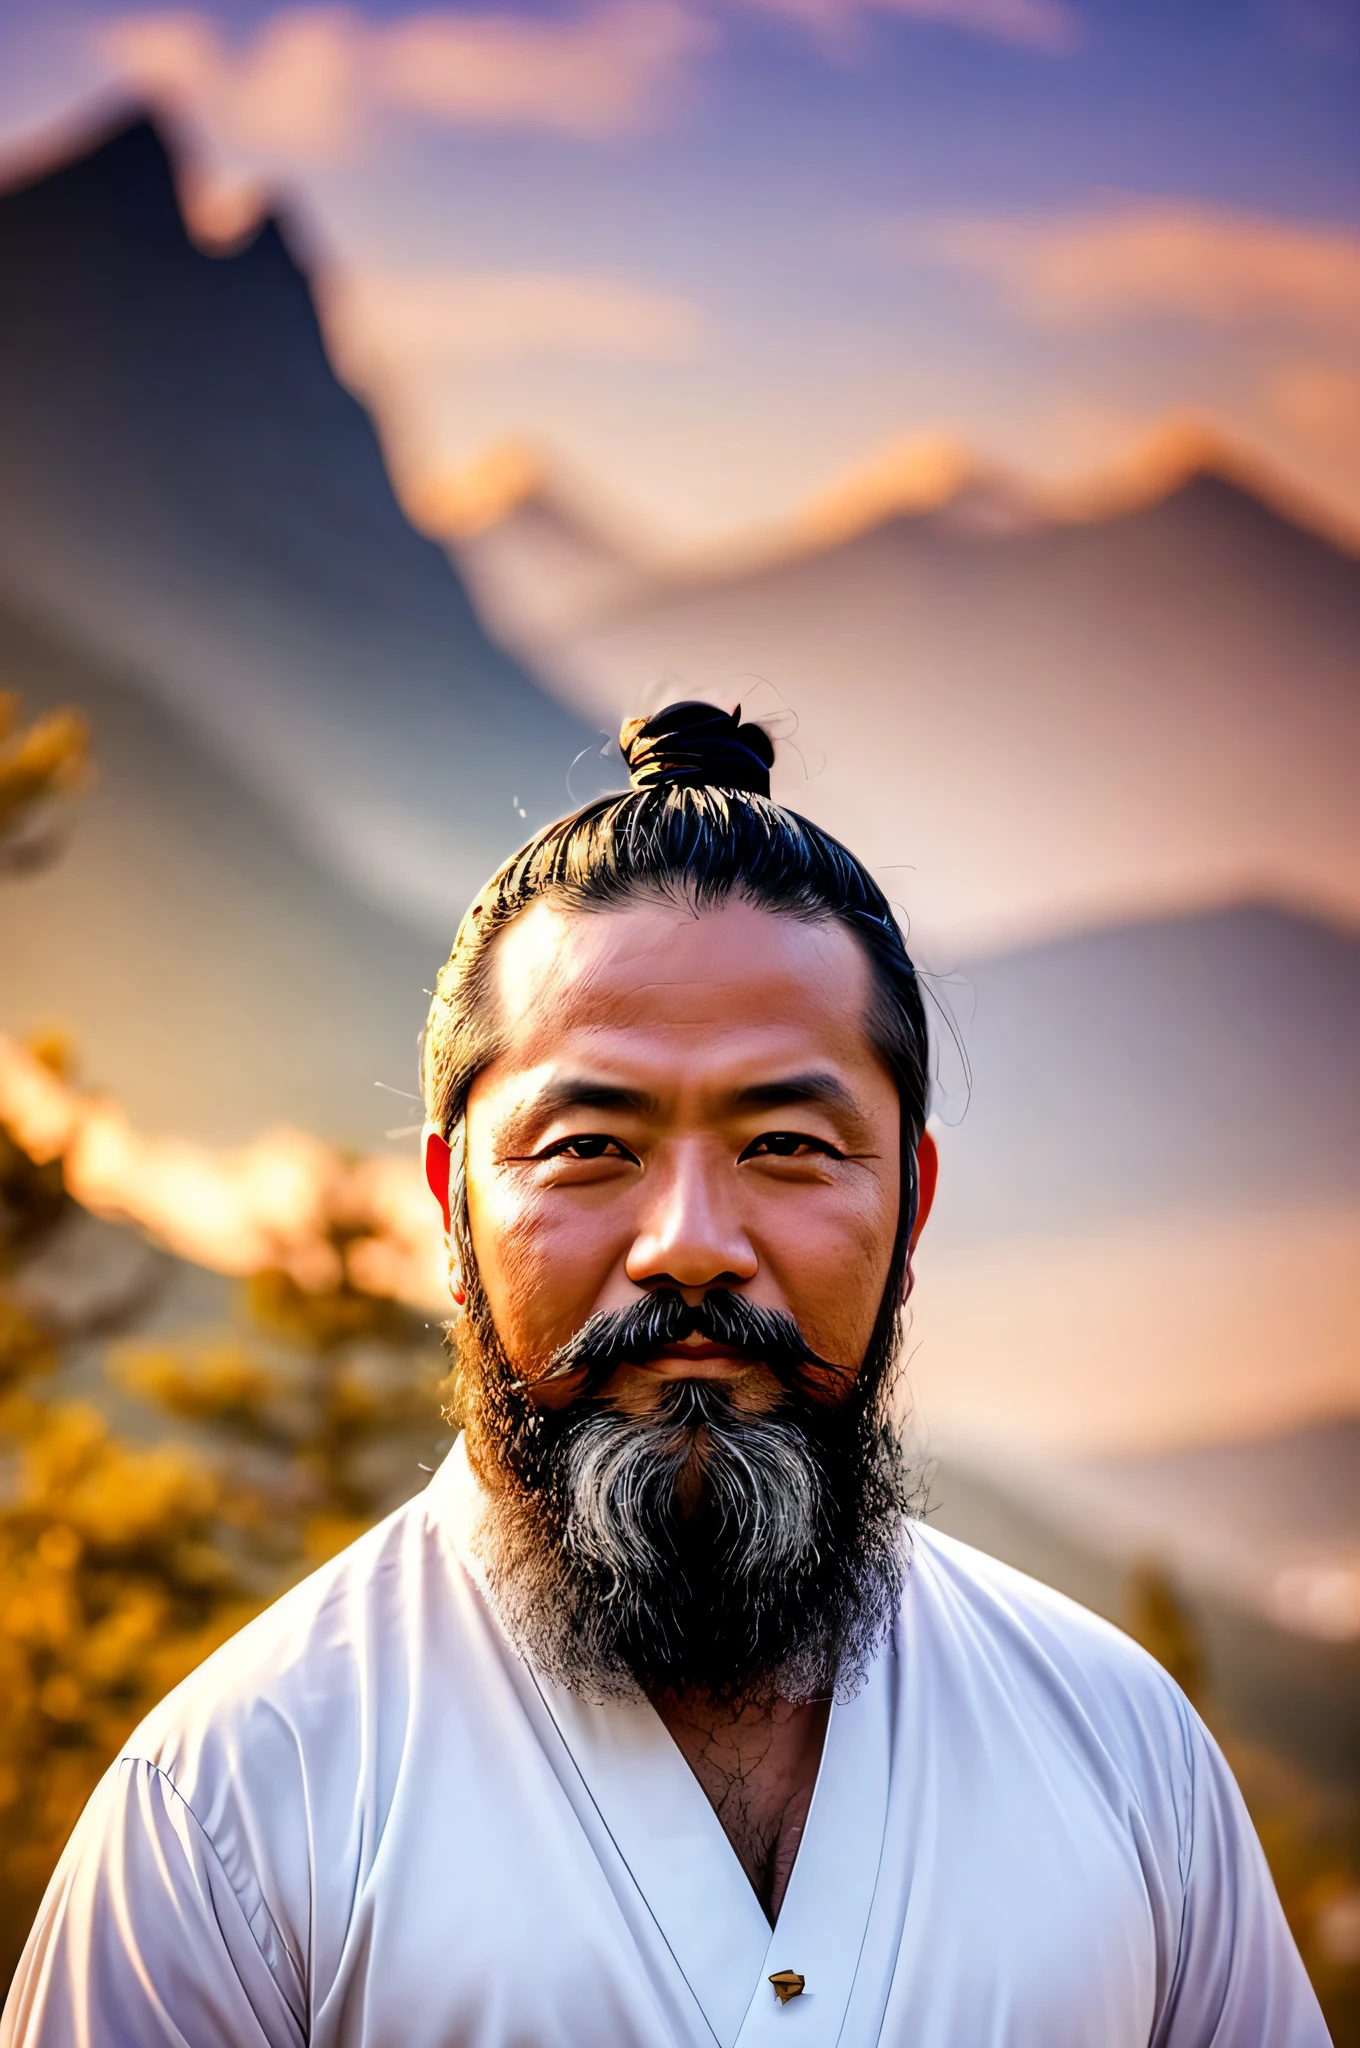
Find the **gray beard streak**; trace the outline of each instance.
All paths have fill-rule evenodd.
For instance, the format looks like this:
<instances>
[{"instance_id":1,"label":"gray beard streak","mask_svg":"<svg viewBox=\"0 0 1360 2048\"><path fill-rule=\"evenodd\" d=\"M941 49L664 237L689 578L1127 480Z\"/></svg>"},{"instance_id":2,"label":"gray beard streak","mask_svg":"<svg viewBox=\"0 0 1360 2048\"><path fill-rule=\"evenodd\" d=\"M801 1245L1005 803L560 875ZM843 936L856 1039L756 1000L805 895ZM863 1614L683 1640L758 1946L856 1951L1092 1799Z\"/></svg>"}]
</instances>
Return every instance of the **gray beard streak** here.
<instances>
[{"instance_id":1,"label":"gray beard streak","mask_svg":"<svg viewBox=\"0 0 1360 2048\"><path fill-rule=\"evenodd\" d=\"M576 1560L609 1575L617 1594L642 1570L662 1570L665 1563L653 1535L690 1457L699 1456L711 1511L735 1542L725 1561L729 1572L743 1585L755 1587L768 1574L793 1569L816 1556L823 1482L800 1432L769 1416L745 1417L715 1408L705 1414L698 1434L664 1413L636 1419L605 1409L588 1417L568 1446L566 1472L569 1507L564 1544Z\"/></svg>"}]
</instances>

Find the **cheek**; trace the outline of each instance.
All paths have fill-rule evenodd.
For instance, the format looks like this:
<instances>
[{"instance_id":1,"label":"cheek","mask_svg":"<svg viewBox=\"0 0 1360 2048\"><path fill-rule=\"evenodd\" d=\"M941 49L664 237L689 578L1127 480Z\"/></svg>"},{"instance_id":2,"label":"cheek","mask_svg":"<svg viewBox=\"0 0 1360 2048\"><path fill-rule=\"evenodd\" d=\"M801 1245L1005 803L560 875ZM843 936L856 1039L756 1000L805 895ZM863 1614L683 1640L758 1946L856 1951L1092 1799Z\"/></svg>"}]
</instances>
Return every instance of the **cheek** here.
<instances>
[{"instance_id":1,"label":"cheek","mask_svg":"<svg viewBox=\"0 0 1360 2048\"><path fill-rule=\"evenodd\" d=\"M846 1364L860 1361L868 1344L891 1269L899 1209L898 1190L871 1176L836 1203L810 1204L798 1214L791 1204L782 1215L776 1207L763 1221L763 1255L778 1280L780 1291L815 1349Z\"/></svg>"},{"instance_id":2,"label":"cheek","mask_svg":"<svg viewBox=\"0 0 1360 2048\"><path fill-rule=\"evenodd\" d=\"M489 1194L469 1182L468 1213L472 1246L478 1270L496 1325L507 1348L525 1364L572 1336L599 1304L599 1297L614 1263L611 1245L603 1241L597 1220L577 1213L549 1191L518 1187L496 1178Z\"/></svg>"}]
</instances>

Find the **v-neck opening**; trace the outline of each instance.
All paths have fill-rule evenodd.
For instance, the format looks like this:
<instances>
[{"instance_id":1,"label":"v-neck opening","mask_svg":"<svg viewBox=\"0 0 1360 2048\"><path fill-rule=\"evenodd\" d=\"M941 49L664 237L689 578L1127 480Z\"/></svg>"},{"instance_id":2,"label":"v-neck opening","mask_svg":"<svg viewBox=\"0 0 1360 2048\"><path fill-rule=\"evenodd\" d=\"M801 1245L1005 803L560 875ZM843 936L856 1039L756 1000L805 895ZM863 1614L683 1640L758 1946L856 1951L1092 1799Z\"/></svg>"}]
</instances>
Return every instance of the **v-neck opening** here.
<instances>
[{"instance_id":1,"label":"v-neck opening","mask_svg":"<svg viewBox=\"0 0 1360 2048\"><path fill-rule=\"evenodd\" d=\"M832 1705L808 1815L777 1920L771 1923L703 1787L650 1701L596 1708L534 1672L534 1685L564 1742L594 1806L721 2048L764 2048L776 2023L784 2045L795 2031L820 2044L837 2041L861 1954L881 1862L886 1822L890 1748L888 1704L892 1689L879 1657L855 1699ZM807 1994L782 2007L768 1979L780 1969L794 1969L807 1978Z\"/></svg>"},{"instance_id":2,"label":"v-neck opening","mask_svg":"<svg viewBox=\"0 0 1360 2048\"><path fill-rule=\"evenodd\" d=\"M772 1935L778 1925L778 1913L772 1919L761 1897L698 1774L655 1705L648 1699L646 1703L699 1792L758 1907ZM793 1858L780 1901L781 1910L807 1836L817 1784L820 1780L830 1732L831 1713L834 1709L834 1700L830 1705L817 1760L817 1767ZM777 1833L770 1850L772 1855L779 1839Z\"/></svg>"},{"instance_id":3,"label":"v-neck opening","mask_svg":"<svg viewBox=\"0 0 1360 2048\"><path fill-rule=\"evenodd\" d=\"M732 2048L771 1937L771 1927L742 1865L693 1771L649 1700L596 1706L531 1670L534 1686L567 1748L596 1811L721 2048Z\"/></svg>"}]
</instances>

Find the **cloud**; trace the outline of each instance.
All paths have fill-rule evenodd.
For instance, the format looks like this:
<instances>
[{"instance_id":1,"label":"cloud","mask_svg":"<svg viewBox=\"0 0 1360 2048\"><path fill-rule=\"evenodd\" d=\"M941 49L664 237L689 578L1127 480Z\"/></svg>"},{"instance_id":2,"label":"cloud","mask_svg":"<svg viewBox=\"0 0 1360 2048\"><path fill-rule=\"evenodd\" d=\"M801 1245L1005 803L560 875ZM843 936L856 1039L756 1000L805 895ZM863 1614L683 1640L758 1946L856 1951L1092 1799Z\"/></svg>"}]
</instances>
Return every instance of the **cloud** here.
<instances>
[{"instance_id":1,"label":"cloud","mask_svg":"<svg viewBox=\"0 0 1360 2048\"><path fill-rule=\"evenodd\" d=\"M744 4L789 18L806 26L821 42L842 46L871 12L919 22L940 24L1048 54L1066 54L1080 42L1080 18L1066 0L744 0Z\"/></svg>"},{"instance_id":2,"label":"cloud","mask_svg":"<svg viewBox=\"0 0 1360 2048\"><path fill-rule=\"evenodd\" d=\"M978 275L995 284L1018 311L1045 323L1076 326L1175 317L1221 327L1252 321L1301 325L1341 334L1360 334L1360 235L1185 202L1118 199L1083 214L1037 220L1032 217L972 217L893 228L887 237L898 252Z\"/></svg>"},{"instance_id":3,"label":"cloud","mask_svg":"<svg viewBox=\"0 0 1360 2048\"><path fill-rule=\"evenodd\" d=\"M372 24L350 8L290 7L265 18L249 41L230 44L213 18L197 12L137 14L116 18L98 31L99 51L123 84L194 113L222 141L291 158L330 158L346 153L385 115L415 114L446 125L537 130L594 140L647 127L666 111L713 33L701 16L674 0L615 0L571 19L553 20L508 13L433 10Z\"/></svg>"},{"instance_id":4,"label":"cloud","mask_svg":"<svg viewBox=\"0 0 1360 2048\"><path fill-rule=\"evenodd\" d=\"M134 89L196 113L224 138L248 147L300 157L337 155L359 120L363 69L362 30L351 15L341 10L293 10L266 20L249 47L228 50L214 21L194 13L135 15L116 19L99 31L99 47L121 80Z\"/></svg>"},{"instance_id":5,"label":"cloud","mask_svg":"<svg viewBox=\"0 0 1360 2048\"><path fill-rule=\"evenodd\" d=\"M404 373L453 362L518 360L564 356L602 360L669 361L691 357L703 341L704 323L698 308L682 297L616 277L562 273L466 272L462 273L361 273L334 280L323 292L327 330L343 371L361 384L395 365Z\"/></svg>"},{"instance_id":6,"label":"cloud","mask_svg":"<svg viewBox=\"0 0 1360 2048\"><path fill-rule=\"evenodd\" d=\"M415 114L437 124L531 130L598 140L651 127L668 114L687 87L696 60L718 43L720 14L734 5L763 10L805 27L821 45L843 52L870 13L949 26L1051 54L1074 47L1080 22L1067 0L604 0L580 13L554 18L500 11L468 12L439 7L374 22L345 6L288 6L262 19L250 37L230 40L215 17L203 11L146 12L117 16L94 31L98 53L123 85L193 113L223 142L296 160L335 158L355 148L384 116Z\"/></svg>"},{"instance_id":7,"label":"cloud","mask_svg":"<svg viewBox=\"0 0 1360 2048\"><path fill-rule=\"evenodd\" d=\"M667 0L631 0L574 21L556 22L492 15L477 17L440 13L412 16L392 24L382 37L380 76L383 91L393 103L449 121L489 125L529 125L585 136L611 135L642 125L667 105L693 57L711 39L700 18Z\"/></svg>"}]
</instances>

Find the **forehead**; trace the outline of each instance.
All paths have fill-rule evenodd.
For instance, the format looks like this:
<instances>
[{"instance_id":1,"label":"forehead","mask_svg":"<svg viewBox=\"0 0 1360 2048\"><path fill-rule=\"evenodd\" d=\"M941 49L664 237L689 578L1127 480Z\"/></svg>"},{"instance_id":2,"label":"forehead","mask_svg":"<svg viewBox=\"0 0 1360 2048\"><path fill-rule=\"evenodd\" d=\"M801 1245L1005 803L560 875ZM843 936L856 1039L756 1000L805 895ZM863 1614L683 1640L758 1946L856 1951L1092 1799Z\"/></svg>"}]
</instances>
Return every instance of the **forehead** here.
<instances>
[{"instance_id":1,"label":"forehead","mask_svg":"<svg viewBox=\"0 0 1360 2048\"><path fill-rule=\"evenodd\" d=\"M541 900L499 935L492 948L492 1000L498 1020L496 1069L530 1068L583 1058L640 1063L687 1074L815 1056L848 1067L884 1067L865 1027L872 987L868 959L852 935L836 921L811 922L737 900L698 910L681 902L640 900L603 910L576 910Z\"/></svg>"}]
</instances>

